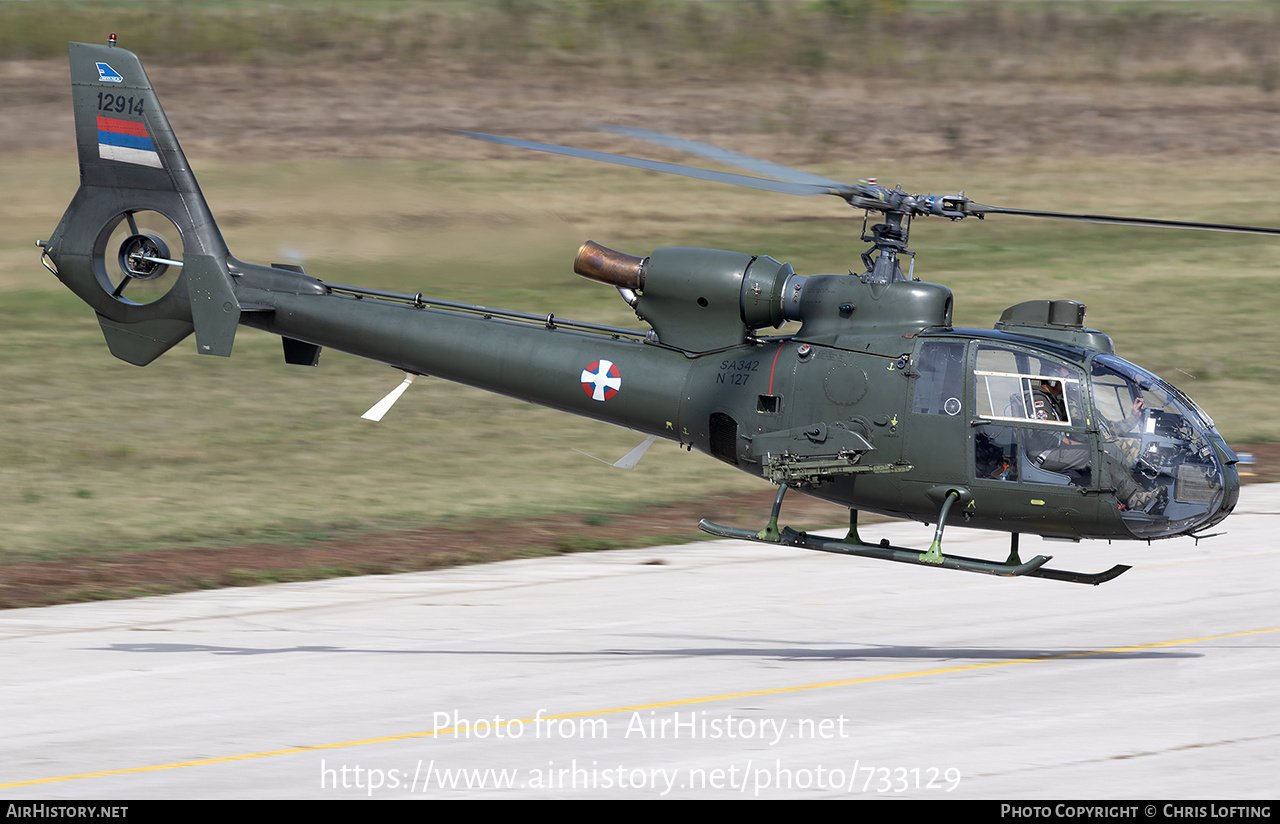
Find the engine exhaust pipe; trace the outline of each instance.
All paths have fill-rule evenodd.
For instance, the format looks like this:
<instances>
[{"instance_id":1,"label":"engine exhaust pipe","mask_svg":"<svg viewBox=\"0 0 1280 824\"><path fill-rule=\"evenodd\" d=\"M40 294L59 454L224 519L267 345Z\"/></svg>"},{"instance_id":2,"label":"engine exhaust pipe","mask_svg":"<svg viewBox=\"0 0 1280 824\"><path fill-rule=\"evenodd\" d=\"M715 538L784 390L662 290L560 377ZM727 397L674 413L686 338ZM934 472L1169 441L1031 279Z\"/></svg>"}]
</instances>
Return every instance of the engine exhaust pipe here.
<instances>
[{"instance_id":1,"label":"engine exhaust pipe","mask_svg":"<svg viewBox=\"0 0 1280 824\"><path fill-rule=\"evenodd\" d=\"M580 248L575 256L573 270L577 275L623 289L634 290L644 290L645 270L649 259L631 255L609 249L592 241L587 241Z\"/></svg>"}]
</instances>

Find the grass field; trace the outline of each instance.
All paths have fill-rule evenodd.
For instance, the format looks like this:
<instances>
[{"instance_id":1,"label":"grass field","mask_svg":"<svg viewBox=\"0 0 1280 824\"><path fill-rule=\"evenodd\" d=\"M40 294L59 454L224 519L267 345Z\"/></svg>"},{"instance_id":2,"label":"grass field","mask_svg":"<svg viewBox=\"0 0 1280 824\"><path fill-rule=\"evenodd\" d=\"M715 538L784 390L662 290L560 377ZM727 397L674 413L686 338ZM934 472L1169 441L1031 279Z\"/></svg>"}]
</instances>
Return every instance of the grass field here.
<instances>
[{"instance_id":1,"label":"grass field","mask_svg":"<svg viewBox=\"0 0 1280 824\"><path fill-rule=\"evenodd\" d=\"M0 57L36 59L60 55L67 40L84 39L86 32L120 31L128 44L160 62L266 64L397 60L435 67L461 67L474 74L520 79L532 72L599 83L700 82L727 78L742 81L832 77L847 74L909 82L1022 80L1242 84L1274 88L1280 79L1274 47L1280 27L1275 4L1269 0L1165 2L1146 0L1111 2L916 2L901 0L439 0L324 0L174 0L140 3L121 0L0 4Z\"/></svg>"},{"instance_id":2,"label":"grass field","mask_svg":"<svg viewBox=\"0 0 1280 824\"><path fill-rule=\"evenodd\" d=\"M284 366L276 339L242 329L232 359L197 357L188 342L143 370L111 358L91 313L38 264L33 240L48 236L77 185L74 155L48 142L32 147L25 127L0 132L0 427L0 560L321 537L436 523L477 515L522 517L545 512L594 512L759 487L764 483L707 458L660 443L633 474L611 469L579 455L572 447L615 459L639 440L626 432L437 381L419 382L381 425L357 417L400 379L391 369L326 351L317 370ZM152 69L153 80L176 75L202 106L178 94L170 112L232 251L245 260L298 262L328 281L411 292L618 325L639 325L613 290L572 276L571 255L587 237L637 255L663 245L698 245L772 255L809 274L857 268L861 219L836 200L792 198L439 139L375 143L365 156L342 156L322 134L277 141L265 130L257 154L226 135L268 128L275 110L261 105L248 123L229 113L271 93L252 84L263 70L254 57L223 57L215 79L241 78L219 103L193 75ZM1196 83L1238 83L1220 129L1265 134L1276 108L1264 79L1266 59L1245 57L1168 93L1169 79L1125 79L1133 86L1075 86L1070 64L1057 77L1061 130L1037 127L1007 134L1019 150L1003 150L967 123L951 146L944 122L930 124L930 143L903 126L900 142L850 129L775 128L789 117L818 121L848 66L825 57L801 92L785 84L794 65L743 76L757 105L740 135L727 115L697 133L838 179L877 178L936 193L963 189L977 200L998 205L1280 226L1280 166L1266 137L1228 151L1199 153L1169 136L1170 122L1204 122L1200 109L1177 109L1177 102L1218 99ZM1280 440L1280 335L1274 323L1280 242L1262 238L1011 219L916 224L917 275L955 290L957 325L989 328L1006 306L1036 297L1075 298L1089 304L1088 324L1112 334L1120 354L1167 377L1202 403L1232 442ZM567 106L560 86L588 70L532 46L526 60L558 66L550 75L523 79L521 105L556 111L554 121L531 118L529 136L599 117L592 96ZM996 14L1001 26L1032 25L1031 11L951 10L952 5L763 4L757 8L817 15L863 8L867 25L892 26L956 15ZM25 77L52 73L34 36L20 49L4 22L53 4L2 4L0 19L0 100L19 101ZM1102 4L1092 26L1114 25L1120 45L1130 20L1156 13L1174 43L1191 36L1169 21L1209 14L1209 4ZM1107 111L1109 122L1164 135L1172 151L1146 153L1116 136L1094 146L1075 106ZM634 65L616 81L613 111L664 127L663 100L662 93L626 93L646 76ZM293 4L165 4L165 14L224 15L233 23L262 14L312 14ZM873 90L886 119L945 97L912 73L909 87ZM1000 76L983 88L973 107L1014 99L1031 104L1046 93ZM52 85L13 110L32 125L67 117ZM432 99L433 112L466 111L467 63L478 52L451 56L453 97ZM322 122L328 105L363 105L354 92L285 110L291 123ZM1211 34L1241 19L1269 21L1271 5L1234 4L1204 30ZM530 30L544 33L557 4L505 3L483 8L542 20ZM96 25L103 10L136 15L141 4L78 3L61 8ZM458 4L422 4L467 31L482 32L484 21ZM608 3L583 3L579 27L606 26ZM731 27L744 4L704 4L718 26ZM360 18L428 12L389 2ZM316 5L320 21L355 13L341 3ZM373 59L352 77L377 78L396 71ZM315 51L352 58L354 48L322 40ZM742 92L716 70L726 100ZM491 90L506 81L489 73L473 80ZM669 80L674 66L646 68ZM703 5L655 3L659 11ZM793 34L800 17L777 28ZM56 37L91 38L59 29Z\"/></svg>"}]
</instances>

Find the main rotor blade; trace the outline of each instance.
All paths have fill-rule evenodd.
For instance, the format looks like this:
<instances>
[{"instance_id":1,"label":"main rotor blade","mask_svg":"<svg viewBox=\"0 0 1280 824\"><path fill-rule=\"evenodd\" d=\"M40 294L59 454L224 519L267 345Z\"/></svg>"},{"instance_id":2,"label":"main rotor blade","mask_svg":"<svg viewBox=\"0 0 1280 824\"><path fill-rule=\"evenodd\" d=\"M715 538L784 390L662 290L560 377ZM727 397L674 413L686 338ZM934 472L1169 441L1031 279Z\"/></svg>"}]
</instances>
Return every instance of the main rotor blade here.
<instances>
[{"instance_id":1,"label":"main rotor blade","mask_svg":"<svg viewBox=\"0 0 1280 824\"><path fill-rule=\"evenodd\" d=\"M624 127L602 126L603 130L648 141L722 163L773 176L780 179L754 177L675 164L496 135L457 130L446 131L482 141L768 191L805 196L824 194L837 195L856 208L913 215L935 215L955 219L992 214L1034 217L1068 221L1139 227L1166 228L1280 236L1280 229L1240 225L1019 209L990 206L968 200L961 195L954 198L919 197L871 183L856 184L842 183L717 147L650 130Z\"/></svg>"},{"instance_id":2,"label":"main rotor blade","mask_svg":"<svg viewBox=\"0 0 1280 824\"><path fill-rule=\"evenodd\" d=\"M586 159L717 182L757 189L804 196L830 194L846 198L855 192L855 188L846 184L831 185L782 181L708 170L676 164L643 159L495 135L457 130L447 130L456 134L487 142Z\"/></svg>"},{"instance_id":3,"label":"main rotor blade","mask_svg":"<svg viewBox=\"0 0 1280 824\"><path fill-rule=\"evenodd\" d=\"M1274 228L1227 224L1101 215L1078 214L1047 211L1016 209L988 206L972 202L966 203L965 212L969 215L997 214L1036 217L1076 222L1158 228L1166 228L1280 236L1280 229Z\"/></svg>"},{"instance_id":4,"label":"main rotor blade","mask_svg":"<svg viewBox=\"0 0 1280 824\"><path fill-rule=\"evenodd\" d=\"M779 180L825 187L831 189L852 191L853 187L848 184L832 180L765 160L742 154L713 145L686 139L653 130L608 125L594 127L599 130L634 138L677 150L713 161Z\"/></svg>"}]
</instances>

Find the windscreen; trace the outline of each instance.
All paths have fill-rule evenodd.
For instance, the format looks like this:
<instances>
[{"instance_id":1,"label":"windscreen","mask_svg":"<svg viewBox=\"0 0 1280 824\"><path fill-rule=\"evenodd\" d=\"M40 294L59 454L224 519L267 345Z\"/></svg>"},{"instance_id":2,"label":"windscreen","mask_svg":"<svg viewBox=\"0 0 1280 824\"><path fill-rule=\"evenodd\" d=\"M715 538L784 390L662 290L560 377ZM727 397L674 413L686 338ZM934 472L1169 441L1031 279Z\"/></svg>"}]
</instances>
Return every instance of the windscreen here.
<instances>
[{"instance_id":1,"label":"windscreen","mask_svg":"<svg viewBox=\"0 0 1280 824\"><path fill-rule=\"evenodd\" d=\"M1139 538L1167 537L1216 522L1227 498L1228 507L1234 502L1236 478L1232 469L1230 480L1212 445L1218 438L1211 420L1181 392L1147 371L1112 355L1097 355L1092 362L1091 392L1097 415L1102 451L1126 526Z\"/></svg>"}]
</instances>

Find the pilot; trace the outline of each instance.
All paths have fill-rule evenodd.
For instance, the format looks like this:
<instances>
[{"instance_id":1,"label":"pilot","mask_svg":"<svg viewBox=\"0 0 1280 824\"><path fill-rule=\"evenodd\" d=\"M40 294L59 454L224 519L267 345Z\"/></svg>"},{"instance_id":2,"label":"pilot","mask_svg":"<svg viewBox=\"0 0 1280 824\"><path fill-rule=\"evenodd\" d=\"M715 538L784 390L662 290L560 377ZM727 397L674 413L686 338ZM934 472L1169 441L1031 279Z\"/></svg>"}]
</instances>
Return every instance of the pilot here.
<instances>
[{"instance_id":1,"label":"pilot","mask_svg":"<svg viewBox=\"0 0 1280 824\"><path fill-rule=\"evenodd\" d=\"M1111 442L1125 460L1121 460L1105 448L1103 453L1118 499L1127 510L1161 514L1168 502L1168 491L1163 484L1151 490L1145 489L1134 479L1131 468L1135 465L1140 442L1132 433L1137 429L1145 409L1144 399L1139 395L1134 398L1129 415L1121 423L1106 422L1117 435ZM1090 468L1090 449L1087 443L1076 441L1069 436L1037 432L1038 445L1030 456L1033 462L1044 469L1065 474L1077 481L1081 481ZM1059 378L1044 378L1032 391L1032 408L1030 416L1040 420L1070 421L1064 397L1064 380L1069 374L1065 368L1058 368Z\"/></svg>"},{"instance_id":2,"label":"pilot","mask_svg":"<svg viewBox=\"0 0 1280 824\"><path fill-rule=\"evenodd\" d=\"M1135 394L1132 400L1129 413L1122 421L1116 422L1100 417L1104 436L1104 456L1108 463L1116 490L1117 497L1131 510L1140 510L1155 514L1161 514L1168 502L1168 489L1162 484L1151 490L1145 490L1134 480L1133 469L1137 464L1141 445L1141 434L1138 430L1146 412L1145 400L1141 394Z\"/></svg>"}]
</instances>

